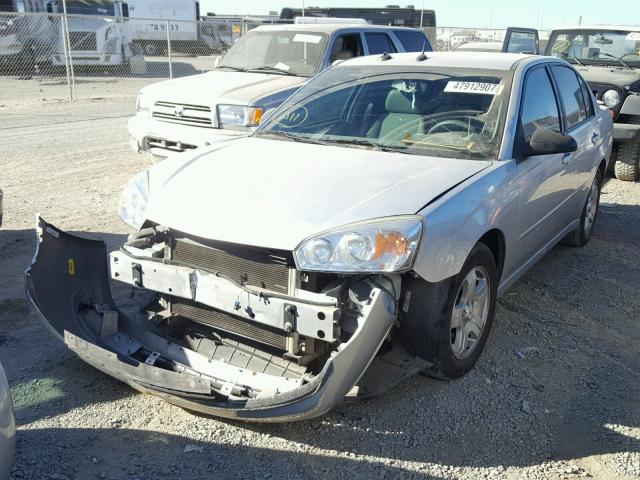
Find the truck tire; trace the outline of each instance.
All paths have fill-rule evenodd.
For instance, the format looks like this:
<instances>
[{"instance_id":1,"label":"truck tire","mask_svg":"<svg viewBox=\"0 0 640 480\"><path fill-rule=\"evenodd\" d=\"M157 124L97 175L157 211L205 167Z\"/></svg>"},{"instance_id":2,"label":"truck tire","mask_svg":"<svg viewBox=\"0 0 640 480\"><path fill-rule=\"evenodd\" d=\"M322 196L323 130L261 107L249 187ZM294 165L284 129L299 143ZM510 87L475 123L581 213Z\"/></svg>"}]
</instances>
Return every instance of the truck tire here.
<instances>
[{"instance_id":1,"label":"truck tire","mask_svg":"<svg viewBox=\"0 0 640 480\"><path fill-rule=\"evenodd\" d=\"M640 157L640 143L623 143L618 145L616 159L614 166L615 177L620 180L627 181L634 181L638 178ZM640 124L640 116L633 116L628 123L635 124Z\"/></svg>"},{"instance_id":2,"label":"truck tire","mask_svg":"<svg viewBox=\"0 0 640 480\"><path fill-rule=\"evenodd\" d=\"M581 214L579 225L562 240L563 245L575 247L584 247L589 241L592 235L599 207L601 188L603 181L603 172L599 169L595 176L591 186Z\"/></svg>"},{"instance_id":3,"label":"truck tire","mask_svg":"<svg viewBox=\"0 0 640 480\"><path fill-rule=\"evenodd\" d=\"M432 364L423 374L429 376L446 379L455 379L465 374L475 365L481 354L490 331L494 315L497 295L498 274L495 260L490 248L479 242L472 250L459 274L438 283L430 283L420 278L408 278L405 284L400 305L408 305L408 310L401 317L401 331L406 343L414 350L417 355Z\"/></svg>"}]
</instances>

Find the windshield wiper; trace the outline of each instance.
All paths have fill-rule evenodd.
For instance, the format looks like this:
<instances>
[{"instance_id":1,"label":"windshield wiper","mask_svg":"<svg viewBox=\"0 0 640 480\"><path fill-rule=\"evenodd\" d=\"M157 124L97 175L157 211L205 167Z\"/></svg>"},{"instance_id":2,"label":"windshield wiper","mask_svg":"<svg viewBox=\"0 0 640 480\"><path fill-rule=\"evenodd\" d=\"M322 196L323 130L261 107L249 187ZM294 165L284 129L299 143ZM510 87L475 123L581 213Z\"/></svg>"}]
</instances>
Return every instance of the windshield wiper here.
<instances>
[{"instance_id":1,"label":"windshield wiper","mask_svg":"<svg viewBox=\"0 0 640 480\"><path fill-rule=\"evenodd\" d=\"M633 68L618 56L609 53L603 52L599 52L599 55L615 59L616 60L625 67L630 70L633 70Z\"/></svg>"},{"instance_id":2,"label":"windshield wiper","mask_svg":"<svg viewBox=\"0 0 640 480\"><path fill-rule=\"evenodd\" d=\"M224 68L240 72L247 72L248 70L244 68L237 67L225 65L220 65L216 68Z\"/></svg>"},{"instance_id":3,"label":"windshield wiper","mask_svg":"<svg viewBox=\"0 0 640 480\"><path fill-rule=\"evenodd\" d=\"M312 138L302 136L294 134L290 132L280 131L266 131L264 132L259 132L257 136L263 135L267 135L278 136L286 138L293 141L304 143L319 144L323 145L326 144L325 142L312 139Z\"/></svg>"},{"instance_id":4,"label":"windshield wiper","mask_svg":"<svg viewBox=\"0 0 640 480\"><path fill-rule=\"evenodd\" d=\"M324 143L329 144L355 145L360 146L367 146L379 151L388 151L395 152L400 151L404 151L408 148L405 146L398 146L381 144L368 139L360 138L353 138L351 139L329 139L323 140Z\"/></svg>"},{"instance_id":5,"label":"windshield wiper","mask_svg":"<svg viewBox=\"0 0 640 480\"><path fill-rule=\"evenodd\" d=\"M573 60L577 63L582 66L585 66L585 64L576 57L573 55L567 52L564 52L562 55Z\"/></svg>"},{"instance_id":6,"label":"windshield wiper","mask_svg":"<svg viewBox=\"0 0 640 480\"><path fill-rule=\"evenodd\" d=\"M293 76L297 76L297 74L271 66L262 66L260 67L250 68L249 71L268 71L281 74L284 75Z\"/></svg>"}]
</instances>

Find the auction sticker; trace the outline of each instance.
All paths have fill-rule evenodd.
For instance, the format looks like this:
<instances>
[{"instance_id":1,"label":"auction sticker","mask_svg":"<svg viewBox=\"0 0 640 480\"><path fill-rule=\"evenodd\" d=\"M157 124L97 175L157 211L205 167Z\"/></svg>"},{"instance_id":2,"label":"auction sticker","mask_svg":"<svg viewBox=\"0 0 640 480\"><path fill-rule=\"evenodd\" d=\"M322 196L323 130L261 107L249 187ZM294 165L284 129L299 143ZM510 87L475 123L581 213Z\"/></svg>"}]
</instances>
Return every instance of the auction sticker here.
<instances>
[{"instance_id":1,"label":"auction sticker","mask_svg":"<svg viewBox=\"0 0 640 480\"><path fill-rule=\"evenodd\" d=\"M628 34L627 33L626 38L627 40L636 41L640 40L640 32L632 32Z\"/></svg>"},{"instance_id":2,"label":"auction sticker","mask_svg":"<svg viewBox=\"0 0 640 480\"><path fill-rule=\"evenodd\" d=\"M444 92L455 93L483 94L490 95L501 95L504 85L490 83L476 82L453 81L449 81L445 87Z\"/></svg>"}]
</instances>

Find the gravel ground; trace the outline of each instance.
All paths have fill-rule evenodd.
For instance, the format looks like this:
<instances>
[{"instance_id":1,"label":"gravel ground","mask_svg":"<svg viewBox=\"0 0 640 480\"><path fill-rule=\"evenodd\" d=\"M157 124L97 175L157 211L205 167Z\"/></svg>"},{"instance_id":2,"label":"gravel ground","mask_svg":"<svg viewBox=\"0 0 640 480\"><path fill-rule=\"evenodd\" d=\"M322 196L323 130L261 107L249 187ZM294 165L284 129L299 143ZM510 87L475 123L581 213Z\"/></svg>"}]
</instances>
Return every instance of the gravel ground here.
<instances>
[{"instance_id":1,"label":"gravel ground","mask_svg":"<svg viewBox=\"0 0 640 480\"><path fill-rule=\"evenodd\" d=\"M640 478L640 297L636 291L640 276L640 185L608 180L603 191L603 204L592 242L584 249L557 247L499 301L493 330L479 365L462 380L447 383L416 376L385 396L365 402L342 404L326 417L302 423L279 425L251 425L196 415L135 391L84 364L53 339L28 306L23 293L22 272L31 259L35 244L33 226L36 210L63 229L104 237L112 248L122 242L126 229L114 213L119 192L126 179L151 162L129 150L125 116L134 108L131 99L38 104L37 115L29 105L0 106L0 184L5 192L5 224L0 232L0 357L11 383L18 425L17 452L12 479L189 479L232 475L236 478L298 478L569 479L585 477L624 480Z\"/></svg>"}]
</instances>

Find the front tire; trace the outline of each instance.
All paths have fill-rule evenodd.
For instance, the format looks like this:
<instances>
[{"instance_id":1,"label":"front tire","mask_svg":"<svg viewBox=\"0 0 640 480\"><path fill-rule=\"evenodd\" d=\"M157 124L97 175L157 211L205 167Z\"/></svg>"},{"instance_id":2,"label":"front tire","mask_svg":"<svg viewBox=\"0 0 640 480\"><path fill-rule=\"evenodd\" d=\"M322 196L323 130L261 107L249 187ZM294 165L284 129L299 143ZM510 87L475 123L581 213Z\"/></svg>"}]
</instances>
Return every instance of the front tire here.
<instances>
[{"instance_id":1,"label":"front tire","mask_svg":"<svg viewBox=\"0 0 640 480\"><path fill-rule=\"evenodd\" d=\"M402 330L405 338L419 356L433 365L424 374L440 378L455 379L467 373L477 362L484 348L494 317L497 292L498 274L495 260L490 248L479 242L471 251L460 273L449 279L438 283L429 283L419 278L408 280L404 295L410 295L409 309L402 319Z\"/></svg>"},{"instance_id":2,"label":"front tire","mask_svg":"<svg viewBox=\"0 0 640 480\"><path fill-rule=\"evenodd\" d=\"M614 174L617 179L625 181L635 181L638 177L640 166L640 143L633 143L623 143L618 145L616 159L614 166ZM640 124L640 116L632 116L629 121L630 124Z\"/></svg>"},{"instance_id":3,"label":"front tire","mask_svg":"<svg viewBox=\"0 0 640 480\"><path fill-rule=\"evenodd\" d=\"M601 189L603 181L603 175L601 170L598 170L594 178L582 211L579 225L563 239L562 243L569 246L578 247L584 247L589 241L592 235L599 208Z\"/></svg>"}]
</instances>

